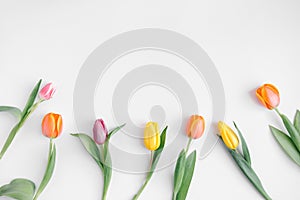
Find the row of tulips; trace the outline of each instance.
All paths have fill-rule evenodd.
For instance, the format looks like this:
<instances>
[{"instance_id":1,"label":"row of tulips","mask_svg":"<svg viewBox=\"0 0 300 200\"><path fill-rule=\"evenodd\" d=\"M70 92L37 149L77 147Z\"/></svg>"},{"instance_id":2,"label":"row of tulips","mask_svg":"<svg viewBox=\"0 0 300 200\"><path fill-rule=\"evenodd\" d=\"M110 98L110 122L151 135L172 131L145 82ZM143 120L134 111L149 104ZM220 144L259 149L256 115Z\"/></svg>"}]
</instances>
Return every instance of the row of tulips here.
<instances>
[{"instance_id":1,"label":"row of tulips","mask_svg":"<svg viewBox=\"0 0 300 200\"><path fill-rule=\"evenodd\" d=\"M53 139L57 138L62 132L63 123L61 115L53 113L47 113L42 120L42 134L49 139L49 146L48 163L42 180L37 190L35 184L31 180L18 178L13 180L9 183L0 187L0 196L4 196L19 200L36 200L48 184L55 168L56 152L56 147ZM276 112L282 120L287 130L288 134L270 125L271 131L275 138L286 153L294 162L300 166L300 112L297 111L293 123L284 115L279 112L278 107L280 100L279 93L275 86L266 83L257 89L256 95L260 102L267 108ZM189 154L190 145L193 139L197 139L201 137L205 130L205 121L203 117L199 115L192 115L187 122L186 130L186 134L189 139L187 145L179 154L176 163L173 178L173 189L172 200L185 200L192 180L196 159L196 149ZM109 151L109 142L112 136L120 130L125 124L108 131L104 121L98 118L93 125L93 138L89 134L77 133L71 135L78 138L87 152L93 159L99 167L103 174L103 187L102 200L106 199L112 175L112 164L111 155ZM241 132L234 122L238 135L224 122L220 121L218 124L219 133L217 133L226 148L236 163L245 175L261 195L267 200L272 199L265 190L259 178L251 166L251 158L248 146ZM47 83L40 91L41 79L36 85L31 93L25 106L22 112L19 108L8 106L0 106L0 112L8 112L14 115L18 120L16 124L12 129L0 153L0 160L8 149L17 133L30 115L42 102L51 99L55 91L52 83ZM148 122L145 127L144 132L144 145L151 153L149 171L147 174L144 182L132 199L137 200L149 182L158 163L164 148L167 134L167 128L166 126L160 134L157 122Z\"/></svg>"}]
</instances>

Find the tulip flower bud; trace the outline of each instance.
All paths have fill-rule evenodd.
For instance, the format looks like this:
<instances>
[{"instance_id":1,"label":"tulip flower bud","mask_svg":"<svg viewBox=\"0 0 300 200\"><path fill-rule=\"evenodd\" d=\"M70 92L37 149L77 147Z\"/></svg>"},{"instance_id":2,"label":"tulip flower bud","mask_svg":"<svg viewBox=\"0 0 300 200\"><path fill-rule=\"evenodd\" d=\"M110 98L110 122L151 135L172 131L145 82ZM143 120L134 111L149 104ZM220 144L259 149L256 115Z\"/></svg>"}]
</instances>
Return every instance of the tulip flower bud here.
<instances>
[{"instance_id":1,"label":"tulip flower bud","mask_svg":"<svg viewBox=\"0 0 300 200\"><path fill-rule=\"evenodd\" d=\"M205 122L203 117L198 115L192 115L189 119L187 124L186 131L187 136L193 139L197 139L201 137L203 135L205 127Z\"/></svg>"},{"instance_id":2,"label":"tulip flower bud","mask_svg":"<svg viewBox=\"0 0 300 200\"><path fill-rule=\"evenodd\" d=\"M227 125L223 122L219 121L221 122L218 122L218 127L220 135L221 136L223 141L228 148L233 150L237 148L239 144L239 140L237 136L233 130Z\"/></svg>"},{"instance_id":3,"label":"tulip flower bud","mask_svg":"<svg viewBox=\"0 0 300 200\"><path fill-rule=\"evenodd\" d=\"M278 90L274 85L270 84L264 84L256 90L256 95L258 99L262 104L262 105L271 110L275 108L279 105L280 101L279 91Z\"/></svg>"},{"instance_id":4,"label":"tulip flower bud","mask_svg":"<svg viewBox=\"0 0 300 200\"><path fill-rule=\"evenodd\" d=\"M49 83L47 84L40 90L39 95L40 99L43 100L47 100L51 99L56 90L53 85L52 83Z\"/></svg>"},{"instance_id":5,"label":"tulip flower bud","mask_svg":"<svg viewBox=\"0 0 300 200\"><path fill-rule=\"evenodd\" d=\"M104 144L108 136L108 131L104 122L102 119L97 119L94 124L93 131L93 137L95 142L100 145Z\"/></svg>"},{"instance_id":6,"label":"tulip flower bud","mask_svg":"<svg viewBox=\"0 0 300 200\"><path fill-rule=\"evenodd\" d=\"M159 125L155 122L148 122L144 130L144 144L146 148L152 151L156 150L160 145L160 136L158 126Z\"/></svg>"},{"instance_id":7,"label":"tulip flower bud","mask_svg":"<svg viewBox=\"0 0 300 200\"><path fill-rule=\"evenodd\" d=\"M42 131L43 135L49 138L54 138L58 137L61 133L62 132L62 128L63 124L61 115L53 113L48 113L48 114L44 116L42 123Z\"/></svg>"}]
</instances>

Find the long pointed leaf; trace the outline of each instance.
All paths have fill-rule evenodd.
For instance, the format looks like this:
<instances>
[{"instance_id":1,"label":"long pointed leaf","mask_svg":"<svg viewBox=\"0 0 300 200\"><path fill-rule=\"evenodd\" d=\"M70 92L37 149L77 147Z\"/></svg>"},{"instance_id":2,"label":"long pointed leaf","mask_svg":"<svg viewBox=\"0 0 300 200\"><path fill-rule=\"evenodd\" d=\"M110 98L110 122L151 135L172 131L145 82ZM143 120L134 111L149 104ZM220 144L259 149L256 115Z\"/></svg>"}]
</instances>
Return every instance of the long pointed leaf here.
<instances>
[{"instance_id":1,"label":"long pointed leaf","mask_svg":"<svg viewBox=\"0 0 300 200\"><path fill-rule=\"evenodd\" d=\"M294 125L297 131L300 133L300 111L298 110L297 109L294 119Z\"/></svg>"},{"instance_id":2,"label":"long pointed leaf","mask_svg":"<svg viewBox=\"0 0 300 200\"><path fill-rule=\"evenodd\" d=\"M52 177L55 166L56 156L56 148L54 143L52 148L52 141L50 144L50 149L51 153L49 155L48 162L44 176L37 190L34 200L38 199L37 198L42 192L45 189L51 178Z\"/></svg>"},{"instance_id":3,"label":"long pointed leaf","mask_svg":"<svg viewBox=\"0 0 300 200\"><path fill-rule=\"evenodd\" d=\"M243 155L245 159L249 164L251 167L251 159L248 147L246 142L241 132L237 126L235 122L233 122L235 127L236 128L238 133L241 140L242 146Z\"/></svg>"},{"instance_id":4,"label":"long pointed leaf","mask_svg":"<svg viewBox=\"0 0 300 200\"><path fill-rule=\"evenodd\" d=\"M25 179L15 179L8 184L1 186L0 189L0 196L4 196L12 198L18 200L32 200L35 190L35 185L32 181Z\"/></svg>"},{"instance_id":5,"label":"long pointed leaf","mask_svg":"<svg viewBox=\"0 0 300 200\"><path fill-rule=\"evenodd\" d=\"M11 114L16 117L16 118L20 120L22 115L22 112L19 108L10 106L0 106L0 112L7 112Z\"/></svg>"},{"instance_id":6,"label":"long pointed leaf","mask_svg":"<svg viewBox=\"0 0 300 200\"><path fill-rule=\"evenodd\" d=\"M173 196L175 197L177 194L179 190L182 183L183 178L185 169L186 157L186 153L184 148L180 153L177 160L174 175L174 183Z\"/></svg>"},{"instance_id":7,"label":"long pointed leaf","mask_svg":"<svg viewBox=\"0 0 300 200\"><path fill-rule=\"evenodd\" d=\"M291 137L291 138L298 150L299 152L300 150L300 134L291 122L285 115L282 114L280 115L285 126L288 132Z\"/></svg>"},{"instance_id":8,"label":"long pointed leaf","mask_svg":"<svg viewBox=\"0 0 300 200\"><path fill-rule=\"evenodd\" d=\"M239 167L253 185L260 193L266 200L271 200L271 197L268 195L264 189L260 180L254 171L245 159L239 153L234 150L228 149L232 156L235 161Z\"/></svg>"},{"instance_id":9,"label":"long pointed leaf","mask_svg":"<svg viewBox=\"0 0 300 200\"><path fill-rule=\"evenodd\" d=\"M22 115L20 121L14 126L4 144L1 150L0 154L0 158L1 160L3 156L11 144L14 138L19 130L23 125L28 117L32 111L30 113L30 109L34 106L34 110L38 104L36 104L34 105L35 100L39 91L39 90L41 83L42 80L40 80L36 85L32 91L30 96L24 109L22 112Z\"/></svg>"},{"instance_id":10,"label":"long pointed leaf","mask_svg":"<svg viewBox=\"0 0 300 200\"><path fill-rule=\"evenodd\" d=\"M152 164L150 168L150 171L148 172L147 179L150 179L153 173L154 172L157 165L162 152L165 145L166 138L166 134L168 127L165 127L165 128L162 132L160 136L160 145L158 149L154 151L153 159Z\"/></svg>"},{"instance_id":11,"label":"long pointed leaf","mask_svg":"<svg viewBox=\"0 0 300 200\"><path fill-rule=\"evenodd\" d=\"M282 148L285 152L296 164L300 166L300 154L290 137L280 130L272 126L270 126L270 129L273 135Z\"/></svg>"},{"instance_id":12,"label":"long pointed leaf","mask_svg":"<svg viewBox=\"0 0 300 200\"><path fill-rule=\"evenodd\" d=\"M122 125L115 128L109 132L107 140L108 140L108 142L111 137L112 136L127 124L122 124Z\"/></svg>"},{"instance_id":13,"label":"long pointed leaf","mask_svg":"<svg viewBox=\"0 0 300 200\"><path fill-rule=\"evenodd\" d=\"M195 164L196 160L196 150L195 150L188 156L186 160L185 167L184 175L180 189L176 197L176 200L185 200L191 183L194 171Z\"/></svg>"},{"instance_id":14,"label":"long pointed leaf","mask_svg":"<svg viewBox=\"0 0 300 200\"><path fill-rule=\"evenodd\" d=\"M70 134L73 136L79 138L82 144L86 150L90 155L96 162L103 172L103 166L100 155L100 152L96 144L93 139L89 136L88 135L79 133L80 134Z\"/></svg>"},{"instance_id":15,"label":"long pointed leaf","mask_svg":"<svg viewBox=\"0 0 300 200\"><path fill-rule=\"evenodd\" d=\"M1 160L3 156L9 147L13 140L16 134L20 128L21 128L22 124L20 121L19 123L15 125L9 134L9 135L4 144L1 150L0 154L0 158Z\"/></svg>"},{"instance_id":16,"label":"long pointed leaf","mask_svg":"<svg viewBox=\"0 0 300 200\"><path fill-rule=\"evenodd\" d=\"M36 84L29 97L25 106L23 110L23 117L24 117L33 105L38 94L39 90L42 80L41 78L37 84Z\"/></svg>"}]
</instances>

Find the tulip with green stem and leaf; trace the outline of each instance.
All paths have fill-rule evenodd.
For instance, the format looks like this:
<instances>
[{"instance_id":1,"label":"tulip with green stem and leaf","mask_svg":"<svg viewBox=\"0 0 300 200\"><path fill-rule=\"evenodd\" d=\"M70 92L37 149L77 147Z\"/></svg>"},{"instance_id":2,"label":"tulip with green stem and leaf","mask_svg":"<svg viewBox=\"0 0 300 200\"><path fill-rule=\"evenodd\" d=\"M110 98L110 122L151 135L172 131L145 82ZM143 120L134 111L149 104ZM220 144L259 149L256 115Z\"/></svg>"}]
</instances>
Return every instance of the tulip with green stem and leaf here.
<instances>
[{"instance_id":1,"label":"tulip with green stem and leaf","mask_svg":"<svg viewBox=\"0 0 300 200\"><path fill-rule=\"evenodd\" d=\"M85 149L94 160L96 162L103 174L104 183L103 185L102 200L105 200L107 196L108 189L110 184L112 173L112 165L111 156L109 150L109 142L112 136L117 132L123 127L126 125L124 124L115 128L109 132L108 131L104 122L102 119L97 119L94 124L93 131L93 139L89 136L86 134L81 133L71 134L73 136L79 138L81 142Z\"/></svg>"},{"instance_id":2,"label":"tulip with green stem and leaf","mask_svg":"<svg viewBox=\"0 0 300 200\"><path fill-rule=\"evenodd\" d=\"M193 115L189 118L186 129L186 133L189 138L186 149L183 149L179 155L176 163L174 175L174 181L172 199L175 200L185 200L190 186L194 171L194 169L196 161L196 150L194 150L191 154L187 155L189 151L190 145L192 141L192 139L197 139L201 137L203 135L205 127L205 122L203 117L198 115Z\"/></svg>"},{"instance_id":3,"label":"tulip with green stem and leaf","mask_svg":"<svg viewBox=\"0 0 300 200\"><path fill-rule=\"evenodd\" d=\"M270 125L270 129L274 137L279 144L288 156L300 167L300 114L299 110L297 110L294 118L294 122L291 122L288 117L280 112L278 108L280 101L280 97L278 89L274 85L270 84L264 84L256 90L256 95L258 99L262 104L264 106L270 110L274 110L278 115L282 121L286 129L288 134L284 133L284 131L278 129Z\"/></svg>"},{"instance_id":4,"label":"tulip with green stem and leaf","mask_svg":"<svg viewBox=\"0 0 300 200\"><path fill-rule=\"evenodd\" d=\"M8 112L14 115L18 120L18 121L15 126L14 126L10 132L8 137L3 146L0 152L0 161L11 144L17 133L21 128L24 124L28 118L43 101L48 100L52 97L55 91L55 89L51 83L46 84L39 92L39 90L42 80L39 80L39 81L35 86L30 95L25 106L22 111L19 108L10 106L0 106L0 112ZM37 99L38 94L39 95L39 99Z\"/></svg>"},{"instance_id":5,"label":"tulip with green stem and leaf","mask_svg":"<svg viewBox=\"0 0 300 200\"><path fill-rule=\"evenodd\" d=\"M149 170L147 174L146 179L138 191L134 196L132 200L137 200L149 182L155 170L165 145L167 128L166 126L160 135L158 125L156 122L148 122L144 130L144 144L147 149L151 151L151 155L150 162Z\"/></svg>"},{"instance_id":6,"label":"tulip with green stem and leaf","mask_svg":"<svg viewBox=\"0 0 300 200\"><path fill-rule=\"evenodd\" d=\"M231 128L223 122L220 121L218 124L219 133L217 133L223 143L224 144L234 160L244 174L260 194L267 200L271 200L271 198L267 193L264 188L259 178L255 172L252 168L251 159L248 147L244 138L241 132L238 128L236 124L234 123L235 128L236 128L240 138L242 147L242 152L238 149L239 143L239 138Z\"/></svg>"},{"instance_id":7,"label":"tulip with green stem and leaf","mask_svg":"<svg viewBox=\"0 0 300 200\"><path fill-rule=\"evenodd\" d=\"M13 199L20 200L37 200L46 187L50 180L53 174L55 166L56 158L56 148L53 140L58 137L61 133L63 124L61 115L53 113L49 113L43 118L42 125L42 131L43 135L49 138L49 142L48 163L41 182L37 189L34 182L27 179L19 178L12 180L9 184L3 185L0 189L0 196L8 197Z\"/></svg>"}]
</instances>

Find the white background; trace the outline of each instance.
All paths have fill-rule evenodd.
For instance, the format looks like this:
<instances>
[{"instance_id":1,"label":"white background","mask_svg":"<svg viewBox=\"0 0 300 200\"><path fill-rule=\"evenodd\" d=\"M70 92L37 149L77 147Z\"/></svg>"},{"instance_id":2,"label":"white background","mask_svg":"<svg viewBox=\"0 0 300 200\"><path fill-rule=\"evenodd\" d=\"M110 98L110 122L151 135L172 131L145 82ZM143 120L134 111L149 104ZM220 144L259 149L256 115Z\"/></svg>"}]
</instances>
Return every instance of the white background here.
<instances>
[{"instance_id":1,"label":"white background","mask_svg":"<svg viewBox=\"0 0 300 200\"><path fill-rule=\"evenodd\" d=\"M201 45L214 62L222 78L226 94L226 123L235 120L243 131L251 151L254 168L260 177L268 193L276 200L287 199L291 200L300 198L300 178L299 169L282 151L272 136L267 125L272 124L282 129L281 122L273 112L268 111L258 104L254 95L254 88L265 82L274 83L280 89L282 100L280 107L281 111L292 117L300 101L299 83L300 21L299 2L295 0L236 1L198 1L157 0L115 1L68 0L62 1L0 0L0 104L24 106L28 93L39 78L55 82L58 89L54 99L41 105L19 133L5 156L0 162L0 184L2 185L17 177L27 177L38 183L43 175L48 147L48 140L41 136L40 122L44 114L51 111L62 113L64 120L64 134L56 141L58 153L57 166L52 180L41 196L41 200L66 199L100 199L102 190L102 176L99 170L76 139L69 136L70 132L76 131L73 115L73 92L75 81L81 66L89 54L101 43L117 34L134 29L148 27L170 29L186 35ZM226 199L230 200L262 198L244 177L221 145L217 145L213 152L205 160L198 160L194 176L187 199ZM130 199L142 183L145 175L134 175L114 171L108 199ZM172 190L172 181L173 165L155 174L140 199L170 199ZM0 114L0 140L2 145L11 127L15 122L13 118L4 114Z\"/></svg>"}]
</instances>

